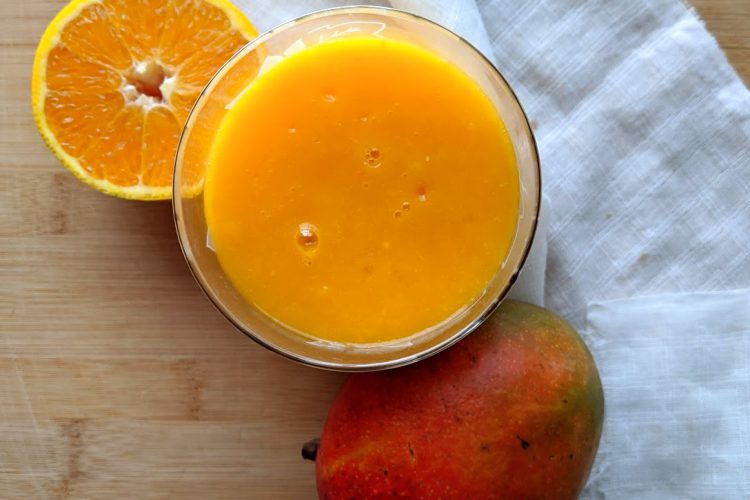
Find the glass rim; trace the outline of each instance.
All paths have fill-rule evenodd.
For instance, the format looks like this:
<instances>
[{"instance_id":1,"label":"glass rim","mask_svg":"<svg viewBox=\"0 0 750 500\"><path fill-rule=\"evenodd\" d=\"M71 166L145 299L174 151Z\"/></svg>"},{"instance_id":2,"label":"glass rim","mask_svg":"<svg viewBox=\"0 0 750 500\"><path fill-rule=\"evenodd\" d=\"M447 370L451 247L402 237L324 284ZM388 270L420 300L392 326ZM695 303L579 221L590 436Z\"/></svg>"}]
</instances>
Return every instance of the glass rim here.
<instances>
[{"instance_id":1,"label":"glass rim","mask_svg":"<svg viewBox=\"0 0 750 500\"><path fill-rule=\"evenodd\" d=\"M321 369L340 372L362 372L383 370L400 367L423 360L452 346L467 336L482 324L493 313L506 297L525 265L536 236L542 197L542 182L541 167L537 143L527 115L516 93L497 67L485 54L465 38L439 23L418 14L390 7L365 5L334 7L316 10L275 26L258 35L240 48L222 64L203 87L187 116L180 135L173 165L172 198L173 217L179 245L192 275L203 293L227 321L243 334L265 348L294 362ZM454 334L429 347L414 353L387 360L368 363L350 363L322 360L282 348L268 341L243 325L214 293L192 255L185 233L181 207L178 173L184 140L198 105L207 94L213 83L224 74L224 70L235 60L254 50L273 36L306 21L337 14L354 14L359 13L374 13L386 16L398 16L429 25L445 33L465 45L491 69L492 76L500 80L511 96L522 117L523 132L528 136L532 157L537 190L532 216L533 220L527 240L515 270L500 291L484 309Z\"/></svg>"}]
</instances>

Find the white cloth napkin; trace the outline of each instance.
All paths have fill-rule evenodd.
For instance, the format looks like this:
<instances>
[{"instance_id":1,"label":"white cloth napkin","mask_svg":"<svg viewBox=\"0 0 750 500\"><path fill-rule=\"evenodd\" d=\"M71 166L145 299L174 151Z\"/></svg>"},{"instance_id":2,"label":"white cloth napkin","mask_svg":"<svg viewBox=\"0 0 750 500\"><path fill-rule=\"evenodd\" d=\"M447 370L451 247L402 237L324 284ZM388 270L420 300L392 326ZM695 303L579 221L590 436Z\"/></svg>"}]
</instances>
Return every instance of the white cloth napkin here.
<instances>
[{"instance_id":1,"label":"white cloth napkin","mask_svg":"<svg viewBox=\"0 0 750 500\"><path fill-rule=\"evenodd\" d=\"M373 3L409 10L444 24L469 40L493 59L518 95L531 120L539 146L545 194L549 197L549 233L537 236L534 253L513 293L557 311L581 331L590 302L587 337L602 373L607 400L605 432L595 471L585 495L590 498L750 498L749 358L750 302L748 292L662 296L610 302L604 300L673 292L721 291L750 287L750 94L693 11L679 0L392 0ZM239 3L261 30L315 9L344 5L346 0L248 0Z\"/></svg>"},{"instance_id":2,"label":"white cloth napkin","mask_svg":"<svg viewBox=\"0 0 750 500\"><path fill-rule=\"evenodd\" d=\"M694 13L677 0L650 0L573 2L568 0L515 2L490 0L480 3L498 61L536 125L547 195L552 202L546 294L547 305L581 328L587 301L659 293L723 290L750 286L750 255L747 244L750 233L750 95Z\"/></svg>"},{"instance_id":3,"label":"white cloth napkin","mask_svg":"<svg viewBox=\"0 0 750 500\"><path fill-rule=\"evenodd\" d=\"M750 289L713 293L696 293L596 302L589 305L586 339L598 363L605 391L606 421L601 446L584 498L663 499L750 499L750 319Z\"/></svg>"}]
</instances>

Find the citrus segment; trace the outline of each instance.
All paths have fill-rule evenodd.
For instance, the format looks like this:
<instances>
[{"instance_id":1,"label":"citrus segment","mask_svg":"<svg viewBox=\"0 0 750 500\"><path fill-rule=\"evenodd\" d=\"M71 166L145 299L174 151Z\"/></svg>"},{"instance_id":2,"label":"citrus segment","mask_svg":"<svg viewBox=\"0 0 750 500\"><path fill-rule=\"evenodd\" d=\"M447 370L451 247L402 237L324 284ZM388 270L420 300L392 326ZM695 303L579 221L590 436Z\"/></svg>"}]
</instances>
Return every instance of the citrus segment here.
<instances>
[{"instance_id":1,"label":"citrus segment","mask_svg":"<svg viewBox=\"0 0 750 500\"><path fill-rule=\"evenodd\" d=\"M184 91L176 90L172 92L170 99L172 106L171 110L177 120L183 125L192 108L193 104L200 94L200 90L185 89Z\"/></svg>"},{"instance_id":2,"label":"citrus segment","mask_svg":"<svg viewBox=\"0 0 750 500\"><path fill-rule=\"evenodd\" d=\"M148 112L145 122L143 156L142 160L143 168L142 183L147 186L160 186L171 179L173 167L173 160L175 155L181 129L175 116L164 108L154 108Z\"/></svg>"},{"instance_id":3,"label":"citrus segment","mask_svg":"<svg viewBox=\"0 0 750 500\"><path fill-rule=\"evenodd\" d=\"M236 32L232 25L232 20L224 9L203 0L183 0L169 3L168 8L168 13L160 43L160 48L164 63L176 65L186 60L197 52L215 47L220 48ZM192 35L188 38L184 37L185 32Z\"/></svg>"},{"instance_id":4,"label":"citrus segment","mask_svg":"<svg viewBox=\"0 0 750 500\"><path fill-rule=\"evenodd\" d=\"M64 46L58 45L50 51L47 61L47 89L52 90L62 90L79 91L83 89L90 93L99 92L115 91L119 89L122 79L119 72L101 63L85 59Z\"/></svg>"},{"instance_id":5,"label":"citrus segment","mask_svg":"<svg viewBox=\"0 0 750 500\"><path fill-rule=\"evenodd\" d=\"M81 57L88 60L102 63L117 69L126 70L132 65L132 59L130 53L116 33L109 19L108 11L102 5L97 3L82 9L78 15L64 26L60 38L60 44Z\"/></svg>"},{"instance_id":6,"label":"citrus segment","mask_svg":"<svg viewBox=\"0 0 750 500\"><path fill-rule=\"evenodd\" d=\"M124 97L117 90L99 94L90 94L71 90L55 91L48 91L45 101L45 115L48 126L57 139L63 150L71 156L80 156L90 144L93 139L99 137L105 127L112 122L125 105Z\"/></svg>"},{"instance_id":7,"label":"citrus segment","mask_svg":"<svg viewBox=\"0 0 750 500\"><path fill-rule=\"evenodd\" d=\"M166 17L169 12L168 3L163 0L108 0L104 5L108 12L110 21L114 29L121 39L128 41L128 48L132 57L137 60L145 60L159 57L160 41Z\"/></svg>"},{"instance_id":8,"label":"citrus segment","mask_svg":"<svg viewBox=\"0 0 750 500\"><path fill-rule=\"evenodd\" d=\"M100 135L83 154L81 158L81 163L85 171L97 178L103 178L116 185L125 187L138 185L141 168L141 158L142 150L144 113L142 108L138 106L128 106L123 108L114 120L106 126Z\"/></svg>"},{"instance_id":9,"label":"citrus segment","mask_svg":"<svg viewBox=\"0 0 750 500\"><path fill-rule=\"evenodd\" d=\"M243 38L236 34L228 34L228 35L214 41L211 45L197 49L193 54L188 57L183 66L180 74L182 83L196 87L201 88L205 85L205 78L204 76L207 71L215 72L214 61L218 55L224 61L230 57L236 51L238 46L242 46L245 42Z\"/></svg>"}]
</instances>

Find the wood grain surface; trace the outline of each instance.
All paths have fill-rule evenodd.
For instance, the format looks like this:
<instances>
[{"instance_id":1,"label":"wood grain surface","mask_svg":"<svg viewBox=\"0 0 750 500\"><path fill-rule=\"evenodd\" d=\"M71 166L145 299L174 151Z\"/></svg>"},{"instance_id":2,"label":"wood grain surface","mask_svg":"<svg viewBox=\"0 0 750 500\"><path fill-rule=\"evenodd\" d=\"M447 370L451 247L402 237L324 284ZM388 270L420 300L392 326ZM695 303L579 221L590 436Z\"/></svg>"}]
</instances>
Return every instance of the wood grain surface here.
<instances>
[{"instance_id":1,"label":"wood grain surface","mask_svg":"<svg viewBox=\"0 0 750 500\"><path fill-rule=\"evenodd\" d=\"M707 28L715 37L721 47L725 52L729 61L734 67L747 86L750 82L750 0L691 0L687 2L694 7L703 20Z\"/></svg>"},{"instance_id":2,"label":"wood grain surface","mask_svg":"<svg viewBox=\"0 0 750 500\"><path fill-rule=\"evenodd\" d=\"M0 153L3 168L0 177L0 498L201 498L314 499L314 465L300 458L300 444L318 433L342 375L301 367L264 350L235 331L209 304L190 275L178 247L169 204L128 202L101 195L81 185L58 164L37 135L30 111L29 81L35 46L45 26L65 2L60 0L2 0L0 25ZM746 81L750 76L750 0L698 0L694 3Z\"/></svg>"}]
</instances>

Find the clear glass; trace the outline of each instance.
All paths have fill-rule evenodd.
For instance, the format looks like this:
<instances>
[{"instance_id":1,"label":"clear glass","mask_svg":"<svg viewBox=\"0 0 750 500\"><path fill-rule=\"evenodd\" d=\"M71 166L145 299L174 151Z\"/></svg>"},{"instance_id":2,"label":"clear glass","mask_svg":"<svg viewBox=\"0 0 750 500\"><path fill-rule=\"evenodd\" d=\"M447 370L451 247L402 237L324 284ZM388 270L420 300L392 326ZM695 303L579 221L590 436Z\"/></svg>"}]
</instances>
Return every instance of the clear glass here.
<instances>
[{"instance_id":1,"label":"clear glass","mask_svg":"<svg viewBox=\"0 0 750 500\"><path fill-rule=\"evenodd\" d=\"M537 149L527 118L511 88L498 71L481 53L466 41L444 27L409 13L380 7L347 7L316 12L282 25L258 37L235 54L217 73L202 92L186 122L176 156L173 192L174 214L179 239L186 259L196 279L215 306L244 334L271 350L299 362L322 368L345 371L361 371L383 369L404 365L434 354L460 340L483 322L499 304L515 280L527 256L535 233L540 201L541 183ZM379 344L341 344L305 337L268 317L241 297L223 271L212 249L204 214L202 186L207 154L216 125L221 119L227 105L257 76L259 66L276 62L300 47L314 45L330 38L371 36L406 41L423 47L458 66L478 83L495 105L507 128L514 147L520 178L520 210L515 237L504 263L478 299L446 321L409 338Z\"/></svg>"}]
</instances>

